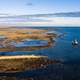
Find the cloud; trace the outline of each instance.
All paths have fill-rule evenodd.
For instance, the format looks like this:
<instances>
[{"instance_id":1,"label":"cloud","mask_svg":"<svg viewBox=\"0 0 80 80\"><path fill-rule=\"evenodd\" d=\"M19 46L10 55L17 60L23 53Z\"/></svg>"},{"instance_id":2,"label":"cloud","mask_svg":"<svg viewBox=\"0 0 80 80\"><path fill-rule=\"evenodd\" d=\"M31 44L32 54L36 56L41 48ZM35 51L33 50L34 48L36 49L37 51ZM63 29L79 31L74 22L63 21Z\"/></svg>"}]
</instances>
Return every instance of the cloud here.
<instances>
[{"instance_id":1,"label":"cloud","mask_svg":"<svg viewBox=\"0 0 80 80\"><path fill-rule=\"evenodd\" d=\"M45 19L45 20L41 22L42 21L30 21L18 23L18 24L22 25L31 26L80 26L80 18L74 17L52 17L50 18L42 18Z\"/></svg>"},{"instance_id":2,"label":"cloud","mask_svg":"<svg viewBox=\"0 0 80 80\"><path fill-rule=\"evenodd\" d=\"M27 6L33 6L33 3L29 2L30 3L26 3Z\"/></svg>"},{"instance_id":3,"label":"cloud","mask_svg":"<svg viewBox=\"0 0 80 80\"><path fill-rule=\"evenodd\" d=\"M80 12L65 12L63 13L57 13L53 14L56 16L63 17L80 17Z\"/></svg>"},{"instance_id":4,"label":"cloud","mask_svg":"<svg viewBox=\"0 0 80 80\"><path fill-rule=\"evenodd\" d=\"M80 26L80 16L79 12L74 12L76 13L62 13L48 14L42 14L28 15L22 15L10 16L12 15L8 16L10 15L6 16L8 15L4 16L0 16L0 24L5 24L16 25L21 26L19 25L32 26Z\"/></svg>"}]
</instances>

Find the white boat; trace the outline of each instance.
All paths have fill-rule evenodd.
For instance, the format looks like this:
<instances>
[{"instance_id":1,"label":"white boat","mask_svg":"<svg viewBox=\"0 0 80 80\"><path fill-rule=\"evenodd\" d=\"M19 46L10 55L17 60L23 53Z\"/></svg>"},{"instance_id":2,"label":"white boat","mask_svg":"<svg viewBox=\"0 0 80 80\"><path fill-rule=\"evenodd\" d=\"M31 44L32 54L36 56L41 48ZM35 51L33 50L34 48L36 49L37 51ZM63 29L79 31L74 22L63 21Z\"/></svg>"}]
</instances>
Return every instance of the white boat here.
<instances>
[{"instance_id":1,"label":"white boat","mask_svg":"<svg viewBox=\"0 0 80 80\"><path fill-rule=\"evenodd\" d=\"M78 41L75 39L76 40L72 41L72 45L78 45Z\"/></svg>"}]
</instances>

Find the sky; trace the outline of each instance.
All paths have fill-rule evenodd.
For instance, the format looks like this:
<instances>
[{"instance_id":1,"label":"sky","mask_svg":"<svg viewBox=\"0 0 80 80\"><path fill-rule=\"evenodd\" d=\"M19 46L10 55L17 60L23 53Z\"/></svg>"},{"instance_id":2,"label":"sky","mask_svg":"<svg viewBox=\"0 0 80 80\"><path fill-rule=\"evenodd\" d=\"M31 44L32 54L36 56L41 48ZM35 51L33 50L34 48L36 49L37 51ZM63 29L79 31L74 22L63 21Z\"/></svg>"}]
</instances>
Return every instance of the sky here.
<instances>
[{"instance_id":1,"label":"sky","mask_svg":"<svg viewBox=\"0 0 80 80\"><path fill-rule=\"evenodd\" d=\"M50 13L65 12L71 12L80 11L80 0L0 0L0 12L6 14L17 15L21 14L19 15L28 14L41 14Z\"/></svg>"},{"instance_id":2,"label":"sky","mask_svg":"<svg viewBox=\"0 0 80 80\"><path fill-rule=\"evenodd\" d=\"M20 25L24 26L22 25L29 26L80 26L80 16L74 17L72 17L76 15L75 14L72 16L64 16L63 13L61 17L57 16L53 17L55 16L51 16L45 17L45 15L43 16L39 16L41 17L37 16L37 17L35 16L30 17L26 15L31 15L36 14L34 15L41 14L48 14L61 13L65 12L66 14L70 12L76 13L74 12L80 12L80 0L0 0L0 25L4 25L2 24L9 25L15 25L20 26ZM15 16L15 18L13 17L9 17L11 16ZM18 17L16 16L21 15ZM21 16L24 15L23 17ZM70 15L72 15L71 13Z\"/></svg>"}]
</instances>

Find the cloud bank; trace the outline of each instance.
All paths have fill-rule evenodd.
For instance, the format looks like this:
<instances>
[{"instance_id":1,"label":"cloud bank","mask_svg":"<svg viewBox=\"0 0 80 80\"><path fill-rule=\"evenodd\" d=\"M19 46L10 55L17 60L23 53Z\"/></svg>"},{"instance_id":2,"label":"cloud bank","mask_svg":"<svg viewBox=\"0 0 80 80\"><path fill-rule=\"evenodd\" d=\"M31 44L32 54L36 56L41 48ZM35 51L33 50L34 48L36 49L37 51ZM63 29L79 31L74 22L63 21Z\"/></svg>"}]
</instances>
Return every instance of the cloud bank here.
<instances>
[{"instance_id":1,"label":"cloud bank","mask_svg":"<svg viewBox=\"0 0 80 80\"><path fill-rule=\"evenodd\" d=\"M3 15L5 14L2 15L1 13L0 18L0 24L2 25L6 25L21 26L80 26L80 12L71 12L67 13L62 13L48 14L41 14L27 15Z\"/></svg>"}]
</instances>

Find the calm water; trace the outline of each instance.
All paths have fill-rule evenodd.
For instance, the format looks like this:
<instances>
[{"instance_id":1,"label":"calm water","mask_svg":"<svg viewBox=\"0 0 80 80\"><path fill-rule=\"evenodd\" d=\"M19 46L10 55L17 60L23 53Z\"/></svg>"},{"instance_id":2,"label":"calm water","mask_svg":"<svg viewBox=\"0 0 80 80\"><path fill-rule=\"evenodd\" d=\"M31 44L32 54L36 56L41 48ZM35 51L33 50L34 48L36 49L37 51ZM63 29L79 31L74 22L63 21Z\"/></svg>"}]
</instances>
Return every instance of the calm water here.
<instances>
[{"instance_id":1,"label":"calm water","mask_svg":"<svg viewBox=\"0 0 80 80\"><path fill-rule=\"evenodd\" d=\"M1 52L1 54L40 54L43 55L44 54L44 55L48 55L50 59L51 58L52 59L62 60L64 63L63 63L63 67L60 67L59 65L58 69L57 69L58 71L55 70L55 72L58 72L56 73L57 76L59 76L60 74L62 74L63 78L65 78L65 80L80 80L80 77L79 76L80 76L80 28L77 28L77 27L70 27L68 28L68 27L58 27L58 28L55 28L55 31L56 33L65 34L64 36L55 39L56 42L55 45L52 46L48 48L45 49L35 50L35 51L23 51L23 52L18 51L18 52ZM38 74L38 77L39 75L43 75L44 74L44 77L45 75L47 76L48 75L50 74L50 75L53 75L54 74L54 70L55 68L53 68L53 66L52 67L49 66L49 67L47 68L48 69L47 72L45 72L45 70L43 69L41 74L40 71L38 70L38 73L37 73L37 71L35 71L36 73ZM77 39L79 41L79 45L76 46L72 46L71 42L72 42L72 40ZM37 76L36 74L34 74L33 72L35 72L34 71L30 73L28 73L29 74L33 73L32 77L34 75L34 76ZM47 27L47 28L44 27L42 29L50 29L50 27ZM61 79L55 79L55 80L64 80L64 79L61 78L61 76L60 77ZM47 80L53 80L53 77L51 76L51 79L47 79ZM26 72L23 73L27 74ZM51 28L51 29L54 29L54 28ZM51 70L51 72L49 70ZM61 72L59 70L61 70ZM57 74L59 72L59 74ZM45 73L47 73L46 75ZM62 65L61 66L62 66ZM50 73L49 72L50 72ZM49 73L49 74L48 74ZM62 73L63 73L63 74ZM50 77L50 76L49 76Z\"/></svg>"}]
</instances>

